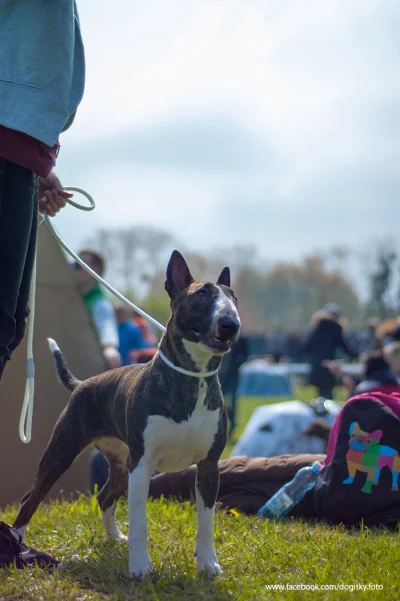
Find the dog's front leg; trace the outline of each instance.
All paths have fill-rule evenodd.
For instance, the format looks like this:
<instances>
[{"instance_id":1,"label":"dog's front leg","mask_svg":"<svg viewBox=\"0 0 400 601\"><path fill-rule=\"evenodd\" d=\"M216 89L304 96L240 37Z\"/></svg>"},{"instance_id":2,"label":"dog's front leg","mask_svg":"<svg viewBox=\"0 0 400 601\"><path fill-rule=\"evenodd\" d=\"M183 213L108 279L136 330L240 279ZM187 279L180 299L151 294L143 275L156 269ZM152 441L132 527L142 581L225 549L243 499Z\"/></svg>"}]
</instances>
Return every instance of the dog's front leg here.
<instances>
[{"instance_id":1,"label":"dog's front leg","mask_svg":"<svg viewBox=\"0 0 400 601\"><path fill-rule=\"evenodd\" d=\"M151 466L141 459L136 467L129 473L128 498L129 520L129 534L128 538L129 550L129 575L139 578L143 578L152 569L152 565L148 550L146 507L148 496L150 480L152 472Z\"/></svg>"},{"instance_id":2,"label":"dog's front leg","mask_svg":"<svg viewBox=\"0 0 400 601\"><path fill-rule=\"evenodd\" d=\"M206 570L209 576L218 576L222 571L218 563L214 547L214 518L215 504L218 492L219 484L219 473L218 462L206 459L198 463L197 467L196 490L196 503L198 515L198 526L196 540L196 548L195 553L198 571Z\"/></svg>"}]
</instances>

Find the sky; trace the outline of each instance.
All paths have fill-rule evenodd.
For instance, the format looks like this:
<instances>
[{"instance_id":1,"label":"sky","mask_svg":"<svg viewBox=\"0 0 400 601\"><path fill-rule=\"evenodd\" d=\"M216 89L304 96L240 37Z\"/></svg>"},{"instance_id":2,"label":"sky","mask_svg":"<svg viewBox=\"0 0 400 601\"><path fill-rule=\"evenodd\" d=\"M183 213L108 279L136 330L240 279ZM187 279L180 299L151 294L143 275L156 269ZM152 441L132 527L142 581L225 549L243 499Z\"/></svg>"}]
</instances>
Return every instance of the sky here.
<instances>
[{"instance_id":1,"label":"sky","mask_svg":"<svg viewBox=\"0 0 400 601\"><path fill-rule=\"evenodd\" d=\"M317 249L343 245L355 247L386 236L397 236L399 223L400 159L400 3L396 0L301 0L116 0L112 4L89 0L78 0L87 64L86 91L73 126L62 136L57 171L64 185L84 187L94 196L97 205L94 213L84 213L68 207L54 221L55 228L76 251L100 228L150 225L171 232L180 242L178 249L205 251L217 247L251 245L267 260L295 260Z\"/></svg>"}]
</instances>

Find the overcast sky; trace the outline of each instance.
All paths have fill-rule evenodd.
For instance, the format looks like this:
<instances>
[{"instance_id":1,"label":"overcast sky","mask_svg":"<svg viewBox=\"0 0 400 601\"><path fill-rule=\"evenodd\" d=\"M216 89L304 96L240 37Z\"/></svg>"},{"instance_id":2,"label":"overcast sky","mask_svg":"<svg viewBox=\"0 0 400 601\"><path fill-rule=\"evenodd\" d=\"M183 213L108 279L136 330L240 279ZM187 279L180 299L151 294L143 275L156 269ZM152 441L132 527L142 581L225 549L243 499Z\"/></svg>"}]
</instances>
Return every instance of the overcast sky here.
<instances>
[{"instance_id":1,"label":"overcast sky","mask_svg":"<svg viewBox=\"0 0 400 601\"><path fill-rule=\"evenodd\" d=\"M84 187L94 196L98 206L92 215L68 208L53 224L77 251L98 227L149 224L168 230L194 251L235 244L255 244L264 258L295 259L317 248L341 244L364 244L371 237L396 236L399 228L400 156L400 2L396 0L301 0L115 0L112 4L89 0L78 1L87 62L86 92L73 127L63 137L57 168L64 184Z\"/></svg>"}]
</instances>

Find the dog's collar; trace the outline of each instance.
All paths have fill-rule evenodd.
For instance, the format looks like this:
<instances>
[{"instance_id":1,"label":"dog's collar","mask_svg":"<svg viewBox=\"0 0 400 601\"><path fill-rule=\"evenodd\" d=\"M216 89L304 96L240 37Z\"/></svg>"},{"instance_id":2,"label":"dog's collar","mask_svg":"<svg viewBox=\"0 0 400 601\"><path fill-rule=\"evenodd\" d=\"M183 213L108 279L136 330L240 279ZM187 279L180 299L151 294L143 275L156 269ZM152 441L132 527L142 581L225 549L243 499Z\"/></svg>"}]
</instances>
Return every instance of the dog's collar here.
<instances>
[{"instance_id":1,"label":"dog's collar","mask_svg":"<svg viewBox=\"0 0 400 601\"><path fill-rule=\"evenodd\" d=\"M206 372L196 372L188 370L176 365L169 360L159 348L158 352L160 357L168 366L177 371L183 374L194 377L199 378L203 378L213 376L218 373L218 368L214 370Z\"/></svg>"}]
</instances>

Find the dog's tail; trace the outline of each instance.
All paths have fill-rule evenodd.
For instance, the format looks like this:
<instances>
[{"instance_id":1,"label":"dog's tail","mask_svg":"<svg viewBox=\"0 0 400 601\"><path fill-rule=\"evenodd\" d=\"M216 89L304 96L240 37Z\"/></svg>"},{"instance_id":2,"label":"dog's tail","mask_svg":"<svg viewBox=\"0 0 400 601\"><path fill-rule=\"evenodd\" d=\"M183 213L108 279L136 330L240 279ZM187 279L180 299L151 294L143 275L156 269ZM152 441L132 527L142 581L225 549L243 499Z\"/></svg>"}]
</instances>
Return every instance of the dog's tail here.
<instances>
[{"instance_id":1,"label":"dog's tail","mask_svg":"<svg viewBox=\"0 0 400 601\"><path fill-rule=\"evenodd\" d=\"M64 356L55 340L48 338L49 347L53 355L56 367L57 375L60 381L65 387L71 391L75 390L75 388L82 382L76 378L71 372L64 357Z\"/></svg>"}]
</instances>

